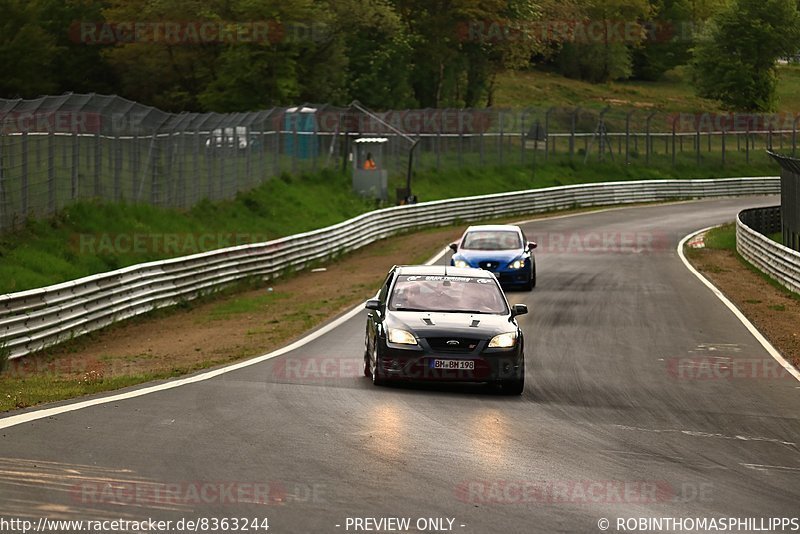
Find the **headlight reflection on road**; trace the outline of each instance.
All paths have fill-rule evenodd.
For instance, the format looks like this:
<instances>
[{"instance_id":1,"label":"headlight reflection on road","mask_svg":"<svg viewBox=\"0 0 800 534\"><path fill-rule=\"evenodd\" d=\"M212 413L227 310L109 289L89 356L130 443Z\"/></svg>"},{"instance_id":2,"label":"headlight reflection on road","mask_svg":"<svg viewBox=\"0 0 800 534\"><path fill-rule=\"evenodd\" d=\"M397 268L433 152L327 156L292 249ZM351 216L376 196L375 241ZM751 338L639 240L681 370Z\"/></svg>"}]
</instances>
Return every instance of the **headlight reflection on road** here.
<instances>
[{"instance_id":1,"label":"headlight reflection on road","mask_svg":"<svg viewBox=\"0 0 800 534\"><path fill-rule=\"evenodd\" d=\"M471 450L474 454L473 460L478 461L488 468L499 467L508 461L508 450L507 452L509 422L505 414L499 410L491 409L479 410L471 419L468 436L470 443Z\"/></svg>"},{"instance_id":2,"label":"headlight reflection on road","mask_svg":"<svg viewBox=\"0 0 800 534\"><path fill-rule=\"evenodd\" d=\"M392 403L374 405L369 413L370 423L366 443L366 447L375 454L390 460L401 460L406 459L408 442L407 441L410 431L407 419L402 412L401 408Z\"/></svg>"}]
</instances>

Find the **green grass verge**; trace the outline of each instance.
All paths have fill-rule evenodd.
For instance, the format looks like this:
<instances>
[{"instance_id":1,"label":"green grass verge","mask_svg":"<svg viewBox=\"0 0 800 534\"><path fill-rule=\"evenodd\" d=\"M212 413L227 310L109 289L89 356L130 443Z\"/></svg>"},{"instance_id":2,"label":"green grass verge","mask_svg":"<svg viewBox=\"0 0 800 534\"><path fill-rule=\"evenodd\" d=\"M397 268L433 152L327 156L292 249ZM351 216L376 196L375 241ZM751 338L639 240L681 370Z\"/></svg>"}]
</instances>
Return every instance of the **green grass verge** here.
<instances>
[{"instance_id":1,"label":"green grass verge","mask_svg":"<svg viewBox=\"0 0 800 534\"><path fill-rule=\"evenodd\" d=\"M800 295L791 291L753 265L738 253L736 249L736 232L734 223L729 223L709 230L705 236L705 248L720 250L727 250L733 252L741 263L756 274L786 295L800 301ZM685 248L685 252L690 259L696 259L699 255L699 249Z\"/></svg>"},{"instance_id":2,"label":"green grass verge","mask_svg":"<svg viewBox=\"0 0 800 534\"><path fill-rule=\"evenodd\" d=\"M258 242L331 225L377 207L376 203L358 197L351 193L350 176L324 170L316 173L292 177L283 175L229 201L214 203L205 201L188 210L167 209L145 205L80 202L67 207L51 219L27 221L21 228L0 237L0 294L44 286L139 263L194 253L247 242ZM441 171L429 170L416 174L412 187L421 201L581 183L642 179L699 178L775 174L771 162L729 165L723 168L713 164L699 165L682 162L674 167L602 162L584 165L581 159L563 159L522 166L448 168ZM390 180L392 188L404 185L404 178L397 176Z\"/></svg>"}]
</instances>

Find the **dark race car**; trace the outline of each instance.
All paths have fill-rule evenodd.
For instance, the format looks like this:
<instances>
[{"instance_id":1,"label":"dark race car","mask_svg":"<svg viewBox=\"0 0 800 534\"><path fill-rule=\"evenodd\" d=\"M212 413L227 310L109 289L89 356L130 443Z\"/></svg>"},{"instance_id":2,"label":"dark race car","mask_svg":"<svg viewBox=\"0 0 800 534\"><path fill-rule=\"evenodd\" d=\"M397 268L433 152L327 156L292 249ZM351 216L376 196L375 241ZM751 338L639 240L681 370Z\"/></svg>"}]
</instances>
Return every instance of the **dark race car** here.
<instances>
[{"instance_id":1,"label":"dark race car","mask_svg":"<svg viewBox=\"0 0 800 534\"><path fill-rule=\"evenodd\" d=\"M376 298L368 300L365 306L369 311L366 328L365 374L378 386L394 380L486 383L499 387L508 394L520 395L523 391L525 371L523 335L514 317L528 312L524 304L509 305L495 276L490 271L440 266L396 266L389 273Z\"/></svg>"},{"instance_id":2,"label":"dark race car","mask_svg":"<svg viewBox=\"0 0 800 534\"><path fill-rule=\"evenodd\" d=\"M469 227L459 241L450 245L454 253L451 259L451 266L481 268L494 272L504 287L516 287L531 291L536 284L536 265L533 250L537 246L535 242L528 242L520 227L512 225L478 225Z\"/></svg>"}]
</instances>

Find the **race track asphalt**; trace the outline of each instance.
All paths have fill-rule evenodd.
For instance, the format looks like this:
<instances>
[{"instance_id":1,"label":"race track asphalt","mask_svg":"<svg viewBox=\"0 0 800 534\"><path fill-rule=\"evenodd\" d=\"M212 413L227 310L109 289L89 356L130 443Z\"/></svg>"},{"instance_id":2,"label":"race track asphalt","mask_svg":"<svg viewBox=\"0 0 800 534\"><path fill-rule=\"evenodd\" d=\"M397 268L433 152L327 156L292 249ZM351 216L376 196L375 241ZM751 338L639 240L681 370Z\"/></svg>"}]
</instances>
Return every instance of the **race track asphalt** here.
<instances>
[{"instance_id":1,"label":"race track asphalt","mask_svg":"<svg viewBox=\"0 0 800 534\"><path fill-rule=\"evenodd\" d=\"M358 532L347 518L410 517L413 533L419 518L453 518L453 531L466 533L599 532L598 519L607 518L617 533L617 518L763 518L800 516L800 382L785 373L733 314L682 264L675 247L692 230L731 220L741 208L779 203L775 197L750 197L627 208L528 222L522 228L537 242L538 285L533 292L508 292L511 303L527 303L531 313L519 319L526 338L527 382L522 397L507 397L466 386L413 386L378 388L362 375L364 312L299 348L284 355L196 383L61 414L0 429L0 515L4 518L130 519L269 518L270 532Z\"/></svg>"}]
</instances>

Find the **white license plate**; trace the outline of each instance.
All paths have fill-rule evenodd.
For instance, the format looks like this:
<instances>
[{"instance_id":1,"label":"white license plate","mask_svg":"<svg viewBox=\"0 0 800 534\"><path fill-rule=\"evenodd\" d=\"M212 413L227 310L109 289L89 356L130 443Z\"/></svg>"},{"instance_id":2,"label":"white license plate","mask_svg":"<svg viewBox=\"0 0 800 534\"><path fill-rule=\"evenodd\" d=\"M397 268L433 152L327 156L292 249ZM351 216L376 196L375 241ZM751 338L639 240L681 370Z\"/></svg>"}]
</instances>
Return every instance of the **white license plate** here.
<instances>
[{"instance_id":1,"label":"white license plate","mask_svg":"<svg viewBox=\"0 0 800 534\"><path fill-rule=\"evenodd\" d=\"M457 370L474 370L475 361L469 360L446 360L434 359L432 366L434 369Z\"/></svg>"}]
</instances>

